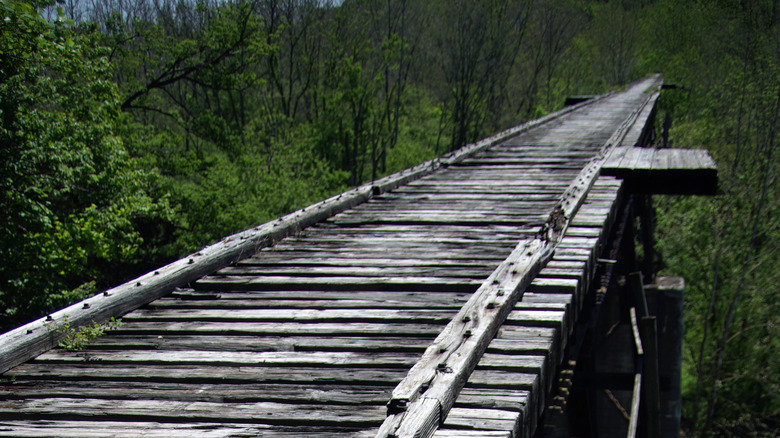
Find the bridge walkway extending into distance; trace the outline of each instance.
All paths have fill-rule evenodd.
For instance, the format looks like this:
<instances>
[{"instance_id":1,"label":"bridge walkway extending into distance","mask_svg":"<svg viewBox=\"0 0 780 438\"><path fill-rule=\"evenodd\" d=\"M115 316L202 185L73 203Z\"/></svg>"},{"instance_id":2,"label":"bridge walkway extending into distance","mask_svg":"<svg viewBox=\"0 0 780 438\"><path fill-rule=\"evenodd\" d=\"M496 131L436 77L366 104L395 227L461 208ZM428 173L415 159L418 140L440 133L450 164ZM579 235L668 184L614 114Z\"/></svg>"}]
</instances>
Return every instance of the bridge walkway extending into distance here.
<instances>
[{"instance_id":1,"label":"bridge walkway extending into distance","mask_svg":"<svg viewBox=\"0 0 780 438\"><path fill-rule=\"evenodd\" d=\"M660 77L651 77L512 129L438 159L356 189L226 239L170 265L1 336L0 436L113 436L414 437L525 437L562 430L568 389L578 352L584 344L580 329L615 277L608 268L627 246L622 238L633 223L632 193L653 193L653 180L666 193L712 193L717 169L705 152L669 150L638 151L652 135L651 122L661 83ZM63 323L78 325L113 317L122 318L122 326L103 335L81 352L55 348Z\"/></svg>"}]
</instances>

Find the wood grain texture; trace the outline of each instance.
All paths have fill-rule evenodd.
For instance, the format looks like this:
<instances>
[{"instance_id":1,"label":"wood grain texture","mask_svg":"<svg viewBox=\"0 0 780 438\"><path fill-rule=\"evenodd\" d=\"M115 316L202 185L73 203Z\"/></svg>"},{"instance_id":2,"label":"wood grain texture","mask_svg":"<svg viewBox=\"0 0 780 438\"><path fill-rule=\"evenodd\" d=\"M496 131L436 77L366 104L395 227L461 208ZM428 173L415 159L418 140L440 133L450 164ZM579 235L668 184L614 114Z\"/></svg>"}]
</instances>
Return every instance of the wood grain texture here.
<instances>
[{"instance_id":1,"label":"wood grain texture","mask_svg":"<svg viewBox=\"0 0 780 438\"><path fill-rule=\"evenodd\" d=\"M124 315L124 326L105 335L79 353L53 350L10 370L0 388L0 398L9 403L0 409L0 435L103 436L110 430L117 436L167 435L292 437L375 436L379 429L391 433L404 423L405 414L387 416L385 404L416 364L432 364L436 382L448 380L459 390L442 392L425 382L421 402L408 406L421 414L406 430L446 436L519 436L530 434L546 403L547 394L594 268L605 229L611 225L621 186L618 180L581 174L635 106L614 93L497 138L473 145L464 153L441 157L414 171L400 173L402 180L395 189L381 181L367 186L361 201L304 227L296 226L192 280ZM566 193L576 206L566 217L566 234L541 236L539 230ZM446 350L459 353L439 362L427 353L440 336L454 340ZM467 356L459 348L472 342L481 345ZM476 293L493 299L474 307ZM536 247L547 265L531 257ZM509 290L518 290L524 299L512 299ZM554 253L546 251L551 241L558 243ZM446 328L451 321L459 322L454 331ZM501 311L505 318L488 321Z\"/></svg>"},{"instance_id":2,"label":"wood grain texture","mask_svg":"<svg viewBox=\"0 0 780 438\"><path fill-rule=\"evenodd\" d=\"M460 391L469 379L484 374L484 370L473 371L503 323L531 324L557 328L565 335L569 334L564 311L520 310L509 313L526 288L534 282L536 288L571 289L574 296L582 296L578 279L534 279L539 271L549 260L565 235L570 221L582 206L611 150L621 143L630 127L635 123L649 100L643 97L638 108L632 111L605 142L597 155L579 173L574 181L570 183L539 233L539 237L521 242L507 259L485 281L426 351L407 376L396 388L388 405L389 416L376 438L395 437L426 437L433 436L428 424L446 418ZM567 245L593 248L595 242L586 238L568 237ZM660 84L656 78L635 86L634 92L656 87ZM538 405L543 405L543 394L537 394ZM534 387L538 389L538 381L534 380Z\"/></svg>"},{"instance_id":3,"label":"wood grain texture","mask_svg":"<svg viewBox=\"0 0 780 438\"><path fill-rule=\"evenodd\" d=\"M4 372L16 365L56 346L61 336L57 329L67 322L72 328L120 316L169 293L176 288L238 260L254 254L260 248L270 246L285 237L377 196L430 174L442 167L457 164L472 155L490 146L556 119L587 104L586 102L577 106L569 107L536 120L522 124L460 149L441 158L435 159L345 192L262 225L227 237L214 244L152 272L143 275L105 292L0 335L0 372Z\"/></svg>"}]
</instances>

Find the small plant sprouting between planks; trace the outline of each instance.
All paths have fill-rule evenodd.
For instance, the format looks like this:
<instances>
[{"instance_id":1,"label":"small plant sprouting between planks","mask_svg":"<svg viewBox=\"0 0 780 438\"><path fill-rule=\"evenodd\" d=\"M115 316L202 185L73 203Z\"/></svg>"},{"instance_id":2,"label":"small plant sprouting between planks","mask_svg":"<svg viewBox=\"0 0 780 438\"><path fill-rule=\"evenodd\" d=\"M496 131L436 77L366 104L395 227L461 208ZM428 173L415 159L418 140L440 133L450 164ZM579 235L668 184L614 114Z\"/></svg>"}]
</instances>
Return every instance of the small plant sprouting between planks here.
<instances>
[{"instance_id":1,"label":"small plant sprouting between planks","mask_svg":"<svg viewBox=\"0 0 780 438\"><path fill-rule=\"evenodd\" d=\"M116 329L122 326L122 321L113 317L109 320L102 323L92 322L94 323L79 327L76 329L72 328L66 316L63 324L55 329L62 337L58 343L58 346L69 351L76 351L83 350L88 344L104 334L108 330Z\"/></svg>"}]
</instances>

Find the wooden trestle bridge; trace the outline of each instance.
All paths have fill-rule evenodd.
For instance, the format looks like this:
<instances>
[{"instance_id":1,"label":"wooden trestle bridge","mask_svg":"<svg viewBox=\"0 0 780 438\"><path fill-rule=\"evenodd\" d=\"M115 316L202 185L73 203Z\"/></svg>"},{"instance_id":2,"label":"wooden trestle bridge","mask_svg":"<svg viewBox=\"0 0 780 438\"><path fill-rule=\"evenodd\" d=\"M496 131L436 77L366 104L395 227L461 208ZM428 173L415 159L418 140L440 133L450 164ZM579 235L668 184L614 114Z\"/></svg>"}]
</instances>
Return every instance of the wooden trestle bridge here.
<instances>
[{"instance_id":1,"label":"wooden trestle bridge","mask_svg":"<svg viewBox=\"0 0 780 438\"><path fill-rule=\"evenodd\" d=\"M651 347L641 322L653 319L653 298L649 313L635 270L652 280L652 219L648 193L708 194L715 190L717 168L705 152L647 147L653 140L652 117L661 88L660 76L633 83L623 91L602 95L504 132L448 155L358 188L224 240L172 264L0 336L0 436L118 436L200 437L200 436L324 437L439 437L609 436L599 423L610 415L622 435L642 428L674 427L675 359L656 358L652 348L661 341L661 326L674 328L674 318L658 320L659 339ZM71 326L121 317L123 324L78 352L55 347L65 321ZM627 354L617 354L623 370L599 368L599 358L626 348ZM642 244L648 264L637 264L634 241Z\"/></svg>"}]
</instances>

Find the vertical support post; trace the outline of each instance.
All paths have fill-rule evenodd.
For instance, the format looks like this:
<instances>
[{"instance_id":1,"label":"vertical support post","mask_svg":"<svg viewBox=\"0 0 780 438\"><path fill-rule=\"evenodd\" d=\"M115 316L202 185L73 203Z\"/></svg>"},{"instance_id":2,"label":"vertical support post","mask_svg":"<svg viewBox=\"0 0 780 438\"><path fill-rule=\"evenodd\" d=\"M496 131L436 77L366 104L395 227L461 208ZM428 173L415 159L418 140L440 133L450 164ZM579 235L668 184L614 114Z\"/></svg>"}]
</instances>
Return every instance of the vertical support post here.
<instances>
[{"instance_id":1,"label":"vertical support post","mask_svg":"<svg viewBox=\"0 0 780 438\"><path fill-rule=\"evenodd\" d=\"M659 378L656 322L656 318L652 316L641 317L639 322L639 326L644 352L643 387L642 400L644 404L646 437L649 438L656 438L660 437L659 423L660 408Z\"/></svg>"},{"instance_id":2,"label":"vertical support post","mask_svg":"<svg viewBox=\"0 0 780 438\"><path fill-rule=\"evenodd\" d=\"M630 310L630 318L633 337L635 343L637 360L636 367L637 368L634 381L633 393L627 438L636 438L638 429L642 391L642 376L644 360L644 350L639 328L639 319L637 315L637 309L633 306Z\"/></svg>"},{"instance_id":3,"label":"vertical support post","mask_svg":"<svg viewBox=\"0 0 780 438\"><path fill-rule=\"evenodd\" d=\"M637 210L640 220L641 234L643 253L643 260L641 268L643 276L649 282L653 282L655 275L655 261L656 257L655 248L654 228L655 217L653 208L651 195L635 195Z\"/></svg>"},{"instance_id":4,"label":"vertical support post","mask_svg":"<svg viewBox=\"0 0 780 438\"><path fill-rule=\"evenodd\" d=\"M632 403L631 404L631 410L627 436L627 438L637 438L637 431L639 420L639 411L641 388L641 382L642 378L641 374L635 374Z\"/></svg>"},{"instance_id":5,"label":"vertical support post","mask_svg":"<svg viewBox=\"0 0 780 438\"><path fill-rule=\"evenodd\" d=\"M660 434L659 429L660 401L658 367L658 356L656 322L655 316L650 316L641 272L629 273L629 283L636 310L636 318L632 313L632 325L636 320L641 341L642 354L640 359L642 363L642 400L644 407L643 414L643 424L648 438L658 438Z\"/></svg>"},{"instance_id":6,"label":"vertical support post","mask_svg":"<svg viewBox=\"0 0 780 438\"><path fill-rule=\"evenodd\" d=\"M638 319L649 316L649 312L643 284L643 277L641 272L634 272L629 274L628 279L629 281L629 285L636 310Z\"/></svg>"},{"instance_id":7,"label":"vertical support post","mask_svg":"<svg viewBox=\"0 0 780 438\"><path fill-rule=\"evenodd\" d=\"M658 277L655 283L644 287L650 312L656 317L656 327L658 351L658 362L660 393L660 435L664 437L676 438L680 436L681 416L681 379L684 291L684 279L677 277Z\"/></svg>"}]
</instances>

